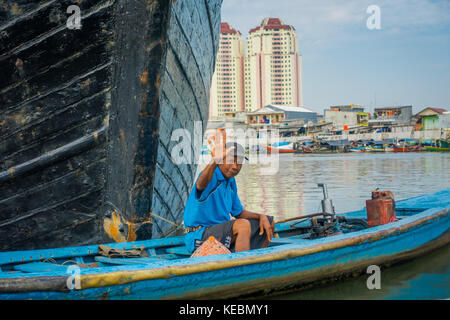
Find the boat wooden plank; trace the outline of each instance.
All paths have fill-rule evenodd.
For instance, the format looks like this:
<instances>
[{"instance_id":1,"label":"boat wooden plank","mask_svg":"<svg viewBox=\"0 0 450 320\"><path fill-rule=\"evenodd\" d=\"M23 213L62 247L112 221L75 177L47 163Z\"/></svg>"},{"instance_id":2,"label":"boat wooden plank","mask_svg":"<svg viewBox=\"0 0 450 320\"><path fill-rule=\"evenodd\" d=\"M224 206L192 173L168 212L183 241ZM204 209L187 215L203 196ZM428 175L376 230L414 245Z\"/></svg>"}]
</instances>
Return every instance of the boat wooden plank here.
<instances>
[{"instance_id":1,"label":"boat wooden plank","mask_svg":"<svg viewBox=\"0 0 450 320\"><path fill-rule=\"evenodd\" d=\"M89 52L92 48L101 46L107 49L109 47L108 43L113 37L112 31L114 26L111 17L111 13L106 11L104 7L102 12L97 12L91 15L85 11L87 16L83 17L83 27L91 30L104 28L102 32L93 32L88 35L81 37L68 28L57 27L50 31L46 36L42 36L30 46L22 45L0 56L0 60L7 57L11 59L8 63L3 64L0 69L7 72L12 77L5 77L0 80L0 88L19 84L19 79L14 71L16 58L23 62L24 77L28 82L31 78L53 71L47 69L55 69L65 63L70 63L71 60ZM42 16L45 20L49 20L48 16ZM60 47L64 44L64 50ZM20 33L25 34L22 29ZM30 42L34 41L31 38Z\"/></svg>"},{"instance_id":2,"label":"boat wooden plank","mask_svg":"<svg viewBox=\"0 0 450 320\"><path fill-rule=\"evenodd\" d=\"M155 248L150 248L146 250L149 255L151 256L155 256L157 255L156 252Z\"/></svg>"},{"instance_id":3,"label":"boat wooden plank","mask_svg":"<svg viewBox=\"0 0 450 320\"><path fill-rule=\"evenodd\" d=\"M170 59L176 61L178 65L182 70L182 74L188 81L189 87L194 95L196 102L196 108L208 108L207 99L208 95L199 64L197 62L198 59L203 59L203 55L198 54L198 58L195 57L195 52L191 44L197 35L201 34L199 31L191 28L199 28L191 23L184 24L184 28L189 28L190 33L187 32L177 23L173 23L172 27L169 31L169 47L173 50L168 50L168 54L173 55ZM186 3L192 5L195 1L191 1ZM202 110L199 114L203 115L206 113ZM208 120L202 116L201 120L204 121ZM174 22L177 18L174 15ZM183 14L184 17L189 16ZM167 66L171 66L170 62ZM194 12L194 17L196 16Z\"/></svg>"},{"instance_id":4,"label":"boat wooden plank","mask_svg":"<svg viewBox=\"0 0 450 320\"><path fill-rule=\"evenodd\" d=\"M167 253L165 254L158 254L158 256L160 259L161 260L172 260L179 259L179 256L175 254Z\"/></svg>"},{"instance_id":5,"label":"boat wooden plank","mask_svg":"<svg viewBox=\"0 0 450 320\"><path fill-rule=\"evenodd\" d=\"M112 61L108 57L108 51L102 46L96 46L98 47L93 47L85 54L79 56L75 56L72 61L66 65L64 64L48 70L32 78L27 82L19 82L17 86L9 88L9 87L3 89L2 95L0 97L0 102L5 104L5 108L14 108L16 104L20 104L25 100L38 97L41 92L45 92L51 88L58 88L63 84L71 81L74 77L81 76L92 72L92 70L97 69L101 66L109 65ZM26 97L23 96L23 92L27 93Z\"/></svg>"},{"instance_id":6,"label":"boat wooden plank","mask_svg":"<svg viewBox=\"0 0 450 320\"><path fill-rule=\"evenodd\" d=\"M181 170L184 168L178 168L178 166L173 167L173 162L171 165L171 155L167 148L160 142L159 147L160 151L158 155L158 161L161 172L160 177L165 179L172 187L177 186L178 192L182 197L187 199L188 193L190 192L190 188L188 183Z\"/></svg>"},{"instance_id":7,"label":"boat wooden plank","mask_svg":"<svg viewBox=\"0 0 450 320\"><path fill-rule=\"evenodd\" d=\"M191 251L190 253L185 246L181 246L177 247L172 247L165 250L167 251L165 252L170 253L183 256L189 256L191 255Z\"/></svg>"},{"instance_id":8,"label":"boat wooden plank","mask_svg":"<svg viewBox=\"0 0 450 320\"><path fill-rule=\"evenodd\" d=\"M450 190L441 190L443 191L436 192L432 194L421 195L402 200L396 201L396 209L408 210L423 211L427 209L438 207L450 207Z\"/></svg>"},{"instance_id":9,"label":"boat wooden plank","mask_svg":"<svg viewBox=\"0 0 450 320\"><path fill-rule=\"evenodd\" d=\"M66 258L90 256L94 256L98 254L98 245L90 245L88 246L72 247L53 249L47 249L24 251L0 252L0 265L24 262L28 261L30 262L43 260L51 258L55 259ZM128 250L138 247L144 246L146 249L159 248L171 246L184 245L184 237L171 237L173 238L157 239L123 243L114 243L104 244L107 246L112 247L117 249ZM162 255L163 258L174 258L173 256L166 254L168 255Z\"/></svg>"},{"instance_id":10,"label":"boat wooden plank","mask_svg":"<svg viewBox=\"0 0 450 320\"><path fill-rule=\"evenodd\" d=\"M85 167L105 157L106 153L104 149L101 145L75 155L71 158L61 159L51 165L45 165L39 170L31 170L27 165L26 171L24 176L15 176L13 181L8 181L3 184L4 187L0 188L0 197L2 201L12 197L16 197L31 191L44 187L55 180L60 179L74 171L80 173L84 172ZM54 159L40 159L44 160L53 162ZM87 154L89 154L89 160L85 159ZM33 164L37 166L42 166L38 163ZM56 154L52 154L55 158ZM39 159L36 159L37 163Z\"/></svg>"},{"instance_id":11,"label":"boat wooden plank","mask_svg":"<svg viewBox=\"0 0 450 320\"><path fill-rule=\"evenodd\" d=\"M19 271L31 273L38 272L45 272L62 271L66 272L69 266L65 266L52 263L44 262L33 262L29 263L21 264L14 266L14 270Z\"/></svg>"},{"instance_id":12,"label":"boat wooden plank","mask_svg":"<svg viewBox=\"0 0 450 320\"><path fill-rule=\"evenodd\" d=\"M36 3L32 5L33 1L29 2L25 1L19 1L15 3L15 10L4 10L2 13L7 15L8 19L4 22L0 20L1 30L7 31L8 41L2 41L0 45L0 56L10 52L16 52L26 44L35 43L36 39L40 40L51 35L49 31L59 31L59 28L66 29L66 19L60 18L65 16L65 9L73 3L69 0L51 0L44 3ZM81 10L87 15L88 12L93 12L95 5L104 4L108 2L105 0L101 1L89 0L78 4ZM6 5L4 9L10 9ZM59 6L54 6L56 2Z\"/></svg>"},{"instance_id":13,"label":"boat wooden plank","mask_svg":"<svg viewBox=\"0 0 450 320\"><path fill-rule=\"evenodd\" d=\"M82 168L84 173L90 174L91 179L86 179L86 176L80 172L82 170L74 171L62 177L51 182L19 194L15 196L0 200L0 216L1 220L0 227L4 225L11 219L19 220L21 216L30 216L34 211L37 213L42 210L65 201L72 198L76 189L76 195L82 195L95 189L101 188L102 184L102 177L95 172L104 168L104 161L98 161L90 165ZM69 183L71 184L71 190L61 187ZM87 205L84 211L83 209L84 214L88 214L90 210ZM28 201L31 196L35 197L36 201ZM76 212L73 212L73 216L76 217Z\"/></svg>"},{"instance_id":14,"label":"boat wooden plank","mask_svg":"<svg viewBox=\"0 0 450 320\"><path fill-rule=\"evenodd\" d=\"M39 95L18 103L12 110L5 110L2 115L5 125L0 127L0 136L2 140L14 130L15 132L22 127L22 122L29 126L42 120L42 114L50 115L61 111L61 109L74 104L87 98L107 88L111 77L110 64L105 64L100 67L96 66L94 69L87 73L73 78L66 83L62 83L57 86L39 92Z\"/></svg>"},{"instance_id":15,"label":"boat wooden plank","mask_svg":"<svg viewBox=\"0 0 450 320\"><path fill-rule=\"evenodd\" d=\"M110 258L102 256L95 256L95 261L108 264L118 265L139 264L146 264L154 262L161 261L161 259L157 258L158 257L150 258L145 257L139 258Z\"/></svg>"},{"instance_id":16,"label":"boat wooden plank","mask_svg":"<svg viewBox=\"0 0 450 320\"><path fill-rule=\"evenodd\" d=\"M1 169L5 170L12 166L16 166L39 157L48 152L61 148L65 148L78 139L88 134L99 130L103 127L104 115L106 110L105 105L107 99L107 92L100 92L100 93L69 106L60 111L57 115L49 115L48 118L39 120L38 122L20 132L15 133L9 138L3 140L0 144L0 152L2 152L4 163Z\"/></svg>"},{"instance_id":17,"label":"boat wooden plank","mask_svg":"<svg viewBox=\"0 0 450 320\"><path fill-rule=\"evenodd\" d=\"M293 238L291 237L287 237L283 238L277 237L279 238L272 238L271 244L286 244L297 243L301 243L299 242L303 240ZM309 240L304 240L307 241Z\"/></svg>"}]
</instances>

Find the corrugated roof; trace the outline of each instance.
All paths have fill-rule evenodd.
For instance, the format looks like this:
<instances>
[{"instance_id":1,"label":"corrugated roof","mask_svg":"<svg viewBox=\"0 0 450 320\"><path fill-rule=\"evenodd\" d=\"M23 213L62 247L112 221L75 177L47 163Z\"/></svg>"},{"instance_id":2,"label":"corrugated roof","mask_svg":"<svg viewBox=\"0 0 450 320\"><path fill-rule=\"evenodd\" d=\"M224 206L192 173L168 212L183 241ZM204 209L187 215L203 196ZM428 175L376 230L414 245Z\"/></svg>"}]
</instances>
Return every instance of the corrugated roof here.
<instances>
[{"instance_id":1,"label":"corrugated roof","mask_svg":"<svg viewBox=\"0 0 450 320\"><path fill-rule=\"evenodd\" d=\"M444 114L442 113L447 112L447 110L442 108L428 107L424 109L415 115L415 117L419 116L419 115L428 110L430 110L437 113L438 114Z\"/></svg>"},{"instance_id":2,"label":"corrugated roof","mask_svg":"<svg viewBox=\"0 0 450 320\"><path fill-rule=\"evenodd\" d=\"M265 107L260 109L259 109L253 112L247 113L250 114L270 114L279 113L283 113L283 111L277 111L267 107Z\"/></svg>"},{"instance_id":3,"label":"corrugated roof","mask_svg":"<svg viewBox=\"0 0 450 320\"><path fill-rule=\"evenodd\" d=\"M438 108L430 107L426 109L430 109L440 114L441 114L447 111L448 110L446 110L442 108Z\"/></svg>"},{"instance_id":4,"label":"corrugated roof","mask_svg":"<svg viewBox=\"0 0 450 320\"><path fill-rule=\"evenodd\" d=\"M272 104L268 105L264 108L269 108L272 106L280 109L284 111L297 112L304 112L317 113L313 111L305 108L304 107L290 106L284 106Z\"/></svg>"}]
</instances>

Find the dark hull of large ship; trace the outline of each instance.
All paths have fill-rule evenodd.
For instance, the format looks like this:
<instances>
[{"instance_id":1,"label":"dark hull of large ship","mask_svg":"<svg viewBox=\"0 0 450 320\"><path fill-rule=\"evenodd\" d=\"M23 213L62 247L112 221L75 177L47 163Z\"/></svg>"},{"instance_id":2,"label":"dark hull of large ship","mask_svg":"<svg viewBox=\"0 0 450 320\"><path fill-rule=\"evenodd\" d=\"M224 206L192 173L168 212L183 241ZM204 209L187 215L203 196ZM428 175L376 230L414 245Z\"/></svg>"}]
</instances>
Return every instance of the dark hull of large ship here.
<instances>
[{"instance_id":1,"label":"dark hull of large ship","mask_svg":"<svg viewBox=\"0 0 450 320\"><path fill-rule=\"evenodd\" d=\"M205 128L208 116L209 89L214 67L219 37L221 0L138 0L24 1L0 1L0 251L49 248L163 237L174 234L181 222L185 203L193 183L196 167L194 158L190 163L175 165L170 153L177 142L171 140L172 131L182 128L193 134L195 121ZM75 12L66 10L75 3L81 12L80 29L72 28L68 22Z\"/></svg>"}]
</instances>

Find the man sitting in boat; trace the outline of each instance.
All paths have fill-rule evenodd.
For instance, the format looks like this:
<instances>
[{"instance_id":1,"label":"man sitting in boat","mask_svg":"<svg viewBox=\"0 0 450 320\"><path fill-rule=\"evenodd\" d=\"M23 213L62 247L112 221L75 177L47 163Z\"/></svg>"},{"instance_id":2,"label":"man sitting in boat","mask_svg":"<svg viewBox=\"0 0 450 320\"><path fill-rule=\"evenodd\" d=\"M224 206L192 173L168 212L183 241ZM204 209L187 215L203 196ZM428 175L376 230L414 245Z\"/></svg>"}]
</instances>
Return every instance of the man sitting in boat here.
<instances>
[{"instance_id":1,"label":"man sitting in boat","mask_svg":"<svg viewBox=\"0 0 450 320\"><path fill-rule=\"evenodd\" d=\"M186 203L184 214L184 224L187 232L185 239L187 249L192 252L211 236L215 238L232 251L236 252L267 247L272 238L274 230L273 217L255 213L245 210L238 197L236 181L234 177L240 172L244 158L246 159L244 148L238 143L226 142L226 135L223 130L216 133L214 145L210 140L212 160L199 175Z\"/></svg>"}]
</instances>

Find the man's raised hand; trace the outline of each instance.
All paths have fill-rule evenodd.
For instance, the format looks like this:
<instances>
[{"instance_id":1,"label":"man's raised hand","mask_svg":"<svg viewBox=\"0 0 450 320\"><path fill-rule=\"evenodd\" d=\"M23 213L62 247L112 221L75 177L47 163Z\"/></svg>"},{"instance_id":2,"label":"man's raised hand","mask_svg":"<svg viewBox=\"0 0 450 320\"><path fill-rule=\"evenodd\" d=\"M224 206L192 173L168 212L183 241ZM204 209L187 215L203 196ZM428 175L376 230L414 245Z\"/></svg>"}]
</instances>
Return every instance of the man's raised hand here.
<instances>
[{"instance_id":1,"label":"man's raised hand","mask_svg":"<svg viewBox=\"0 0 450 320\"><path fill-rule=\"evenodd\" d=\"M236 148L233 146L226 149L226 134L225 130L219 128L216 132L215 136L214 136L207 140L211 150L211 154L213 161L217 164L221 164L225 163L225 160L230 152L231 152Z\"/></svg>"}]
</instances>

